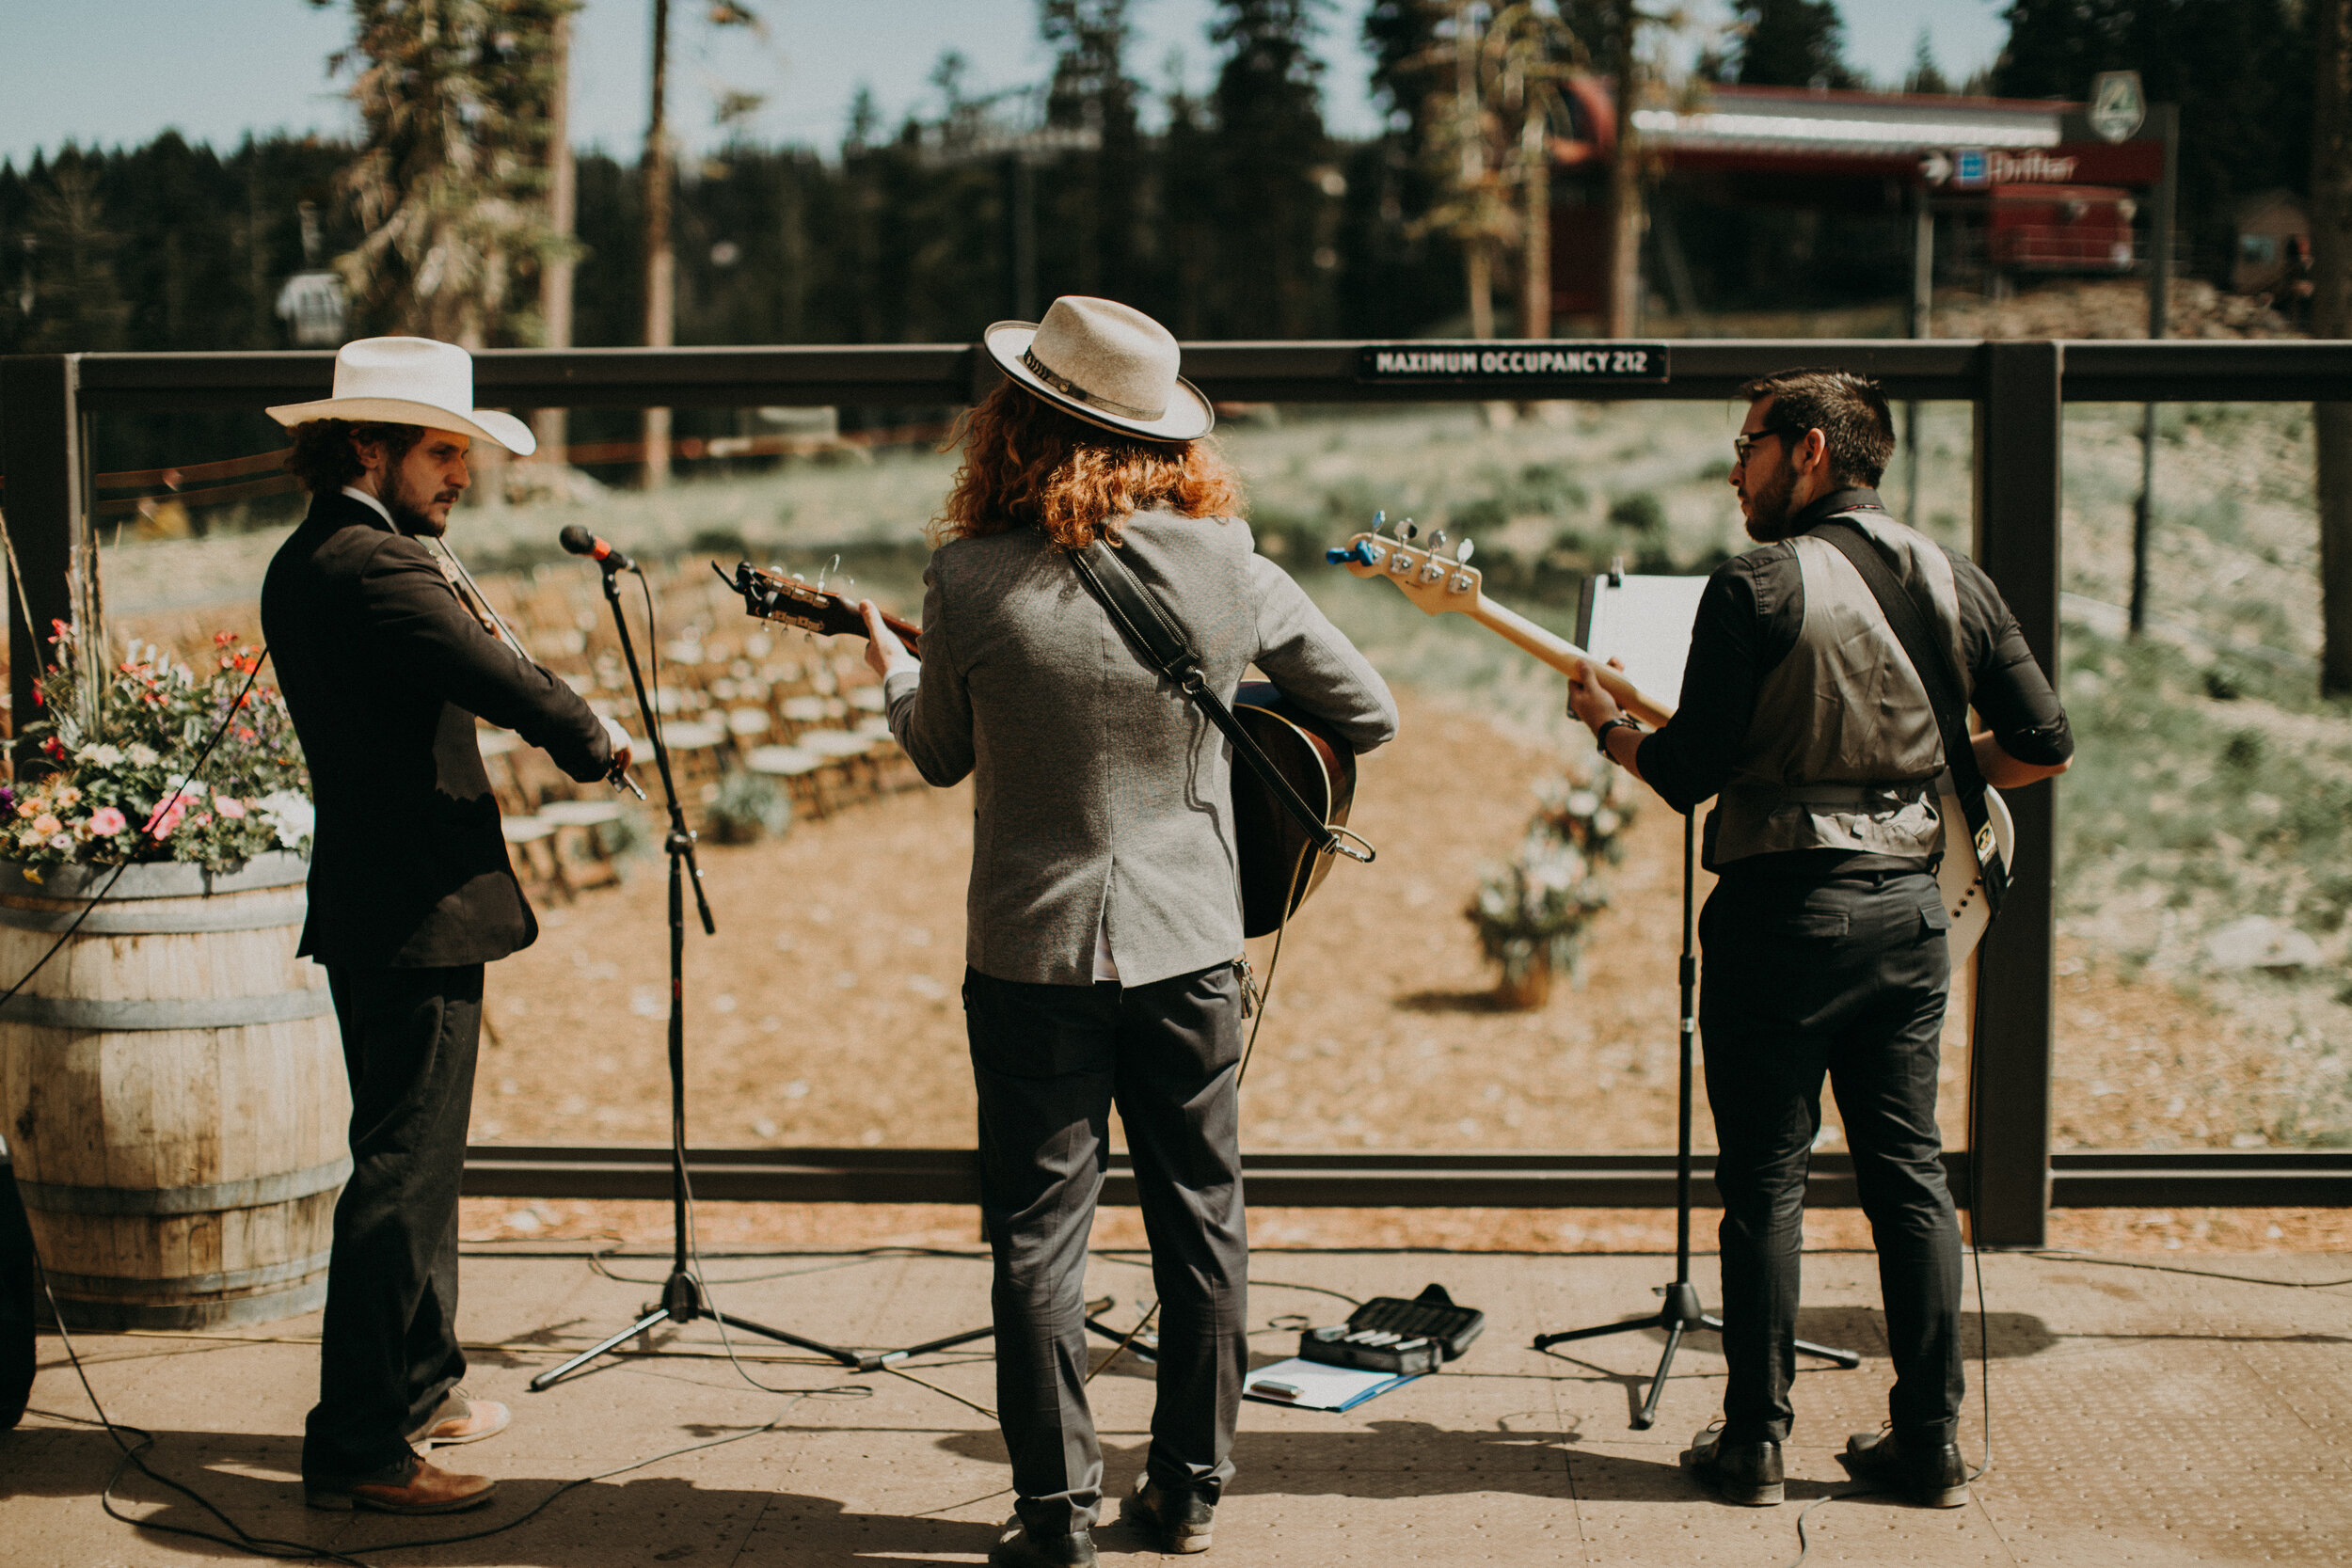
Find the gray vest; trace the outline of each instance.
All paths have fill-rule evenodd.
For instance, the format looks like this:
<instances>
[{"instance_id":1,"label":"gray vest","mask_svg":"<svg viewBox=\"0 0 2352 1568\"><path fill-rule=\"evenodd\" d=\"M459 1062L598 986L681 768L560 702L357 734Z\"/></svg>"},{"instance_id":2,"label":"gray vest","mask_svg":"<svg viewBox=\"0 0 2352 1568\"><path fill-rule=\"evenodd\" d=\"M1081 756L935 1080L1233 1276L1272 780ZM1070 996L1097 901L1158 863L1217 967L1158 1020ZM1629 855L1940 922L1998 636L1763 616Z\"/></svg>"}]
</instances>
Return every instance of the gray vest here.
<instances>
[{"instance_id":1,"label":"gray vest","mask_svg":"<svg viewBox=\"0 0 2352 1568\"><path fill-rule=\"evenodd\" d=\"M1822 848L1925 859L1940 850L1943 835L1934 783L1946 765L1942 741L1926 691L1864 579L1837 547L1808 533L1788 539L1802 574L1803 623L1794 649L1759 682L1754 718L1710 826L1712 867L1772 852ZM1881 512L1840 513L1873 540L1905 586L1931 601L1934 631L1967 679L1952 563L1940 547Z\"/></svg>"}]
</instances>

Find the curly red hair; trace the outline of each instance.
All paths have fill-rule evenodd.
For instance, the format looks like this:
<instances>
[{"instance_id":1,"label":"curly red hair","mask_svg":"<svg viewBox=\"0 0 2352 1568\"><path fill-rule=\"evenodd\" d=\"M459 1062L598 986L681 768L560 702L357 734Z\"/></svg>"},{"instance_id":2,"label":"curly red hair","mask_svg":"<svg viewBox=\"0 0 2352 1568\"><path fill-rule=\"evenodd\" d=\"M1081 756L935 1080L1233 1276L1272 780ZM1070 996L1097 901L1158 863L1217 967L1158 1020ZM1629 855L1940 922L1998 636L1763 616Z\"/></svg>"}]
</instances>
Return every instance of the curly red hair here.
<instances>
[{"instance_id":1,"label":"curly red hair","mask_svg":"<svg viewBox=\"0 0 2352 1568\"><path fill-rule=\"evenodd\" d=\"M1122 520L1137 512L1166 508L1186 517L1239 517L1244 504L1242 482L1208 438L1182 443L1145 440L1082 421L1006 380L960 418L943 451L961 444L964 459L933 531L936 542L994 534L1020 526L1037 527L1064 547L1084 548L1100 533L1116 544Z\"/></svg>"}]
</instances>

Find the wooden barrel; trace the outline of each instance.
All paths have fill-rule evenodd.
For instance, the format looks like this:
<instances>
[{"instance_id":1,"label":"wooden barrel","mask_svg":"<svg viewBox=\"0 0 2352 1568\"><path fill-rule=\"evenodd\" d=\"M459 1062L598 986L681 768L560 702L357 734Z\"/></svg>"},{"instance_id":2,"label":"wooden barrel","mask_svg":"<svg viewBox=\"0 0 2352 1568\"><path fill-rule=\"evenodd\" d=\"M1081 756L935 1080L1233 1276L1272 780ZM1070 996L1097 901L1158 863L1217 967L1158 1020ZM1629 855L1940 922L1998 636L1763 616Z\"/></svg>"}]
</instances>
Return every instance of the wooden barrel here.
<instances>
[{"instance_id":1,"label":"wooden barrel","mask_svg":"<svg viewBox=\"0 0 2352 1568\"><path fill-rule=\"evenodd\" d=\"M130 866L63 946L0 1011L0 1118L26 1214L68 1324L98 1329L200 1327L262 1322L312 1310L324 1303L333 1206L348 1173L348 1087L324 970L294 954L305 908L306 861L276 852L221 875L183 863ZM46 868L37 883L14 864L0 864L0 991L33 966L107 883L110 868Z\"/></svg>"}]
</instances>

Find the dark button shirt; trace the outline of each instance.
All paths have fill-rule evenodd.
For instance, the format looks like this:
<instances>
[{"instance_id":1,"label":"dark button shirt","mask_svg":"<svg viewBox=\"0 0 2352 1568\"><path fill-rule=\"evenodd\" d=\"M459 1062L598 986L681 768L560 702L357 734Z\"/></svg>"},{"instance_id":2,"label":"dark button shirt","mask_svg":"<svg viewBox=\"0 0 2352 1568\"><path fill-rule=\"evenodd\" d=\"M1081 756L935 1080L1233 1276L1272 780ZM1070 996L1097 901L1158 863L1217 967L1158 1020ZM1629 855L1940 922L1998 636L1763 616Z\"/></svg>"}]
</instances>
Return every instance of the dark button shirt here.
<instances>
[{"instance_id":1,"label":"dark button shirt","mask_svg":"<svg viewBox=\"0 0 2352 1568\"><path fill-rule=\"evenodd\" d=\"M1676 810L1687 813L1716 794L1730 777L1751 728L1759 683L1795 648L1804 621L1804 577L1793 546L1781 540L1746 552L1712 573L1697 612L1677 714L1670 723L1642 739L1635 757L1643 776ZM2065 712L1994 584L1975 563L1947 550L1951 561L1973 706L2005 752L2022 762L2053 767L2070 759L2074 749ZM1874 490L1852 486L1824 495L1800 513L1790 531L1801 534L1832 515L1866 508L1883 510ZM1837 851L1806 851L1807 862Z\"/></svg>"}]
</instances>

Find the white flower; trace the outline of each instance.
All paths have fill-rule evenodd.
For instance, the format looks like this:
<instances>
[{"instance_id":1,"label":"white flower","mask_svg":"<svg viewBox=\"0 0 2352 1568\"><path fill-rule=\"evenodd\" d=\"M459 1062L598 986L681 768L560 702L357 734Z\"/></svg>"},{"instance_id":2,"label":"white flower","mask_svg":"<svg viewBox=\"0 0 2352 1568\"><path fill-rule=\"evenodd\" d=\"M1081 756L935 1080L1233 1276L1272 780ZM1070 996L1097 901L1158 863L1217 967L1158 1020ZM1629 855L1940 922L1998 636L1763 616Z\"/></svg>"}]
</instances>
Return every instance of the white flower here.
<instances>
[{"instance_id":1,"label":"white flower","mask_svg":"<svg viewBox=\"0 0 2352 1568\"><path fill-rule=\"evenodd\" d=\"M314 830L315 811L312 802L298 791L279 789L250 803L270 824L281 847L297 850L304 841L311 837Z\"/></svg>"},{"instance_id":2,"label":"white flower","mask_svg":"<svg viewBox=\"0 0 2352 1568\"><path fill-rule=\"evenodd\" d=\"M124 753L119 748L108 743L100 743L81 747L75 754L77 761L103 768L119 767L124 761Z\"/></svg>"},{"instance_id":3,"label":"white flower","mask_svg":"<svg viewBox=\"0 0 2352 1568\"><path fill-rule=\"evenodd\" d=\"M126 748L124 753L134 765L143 768L155 766L161 759L160 754L143 743L135 742Z\"/></svg>"}]
</instances>

